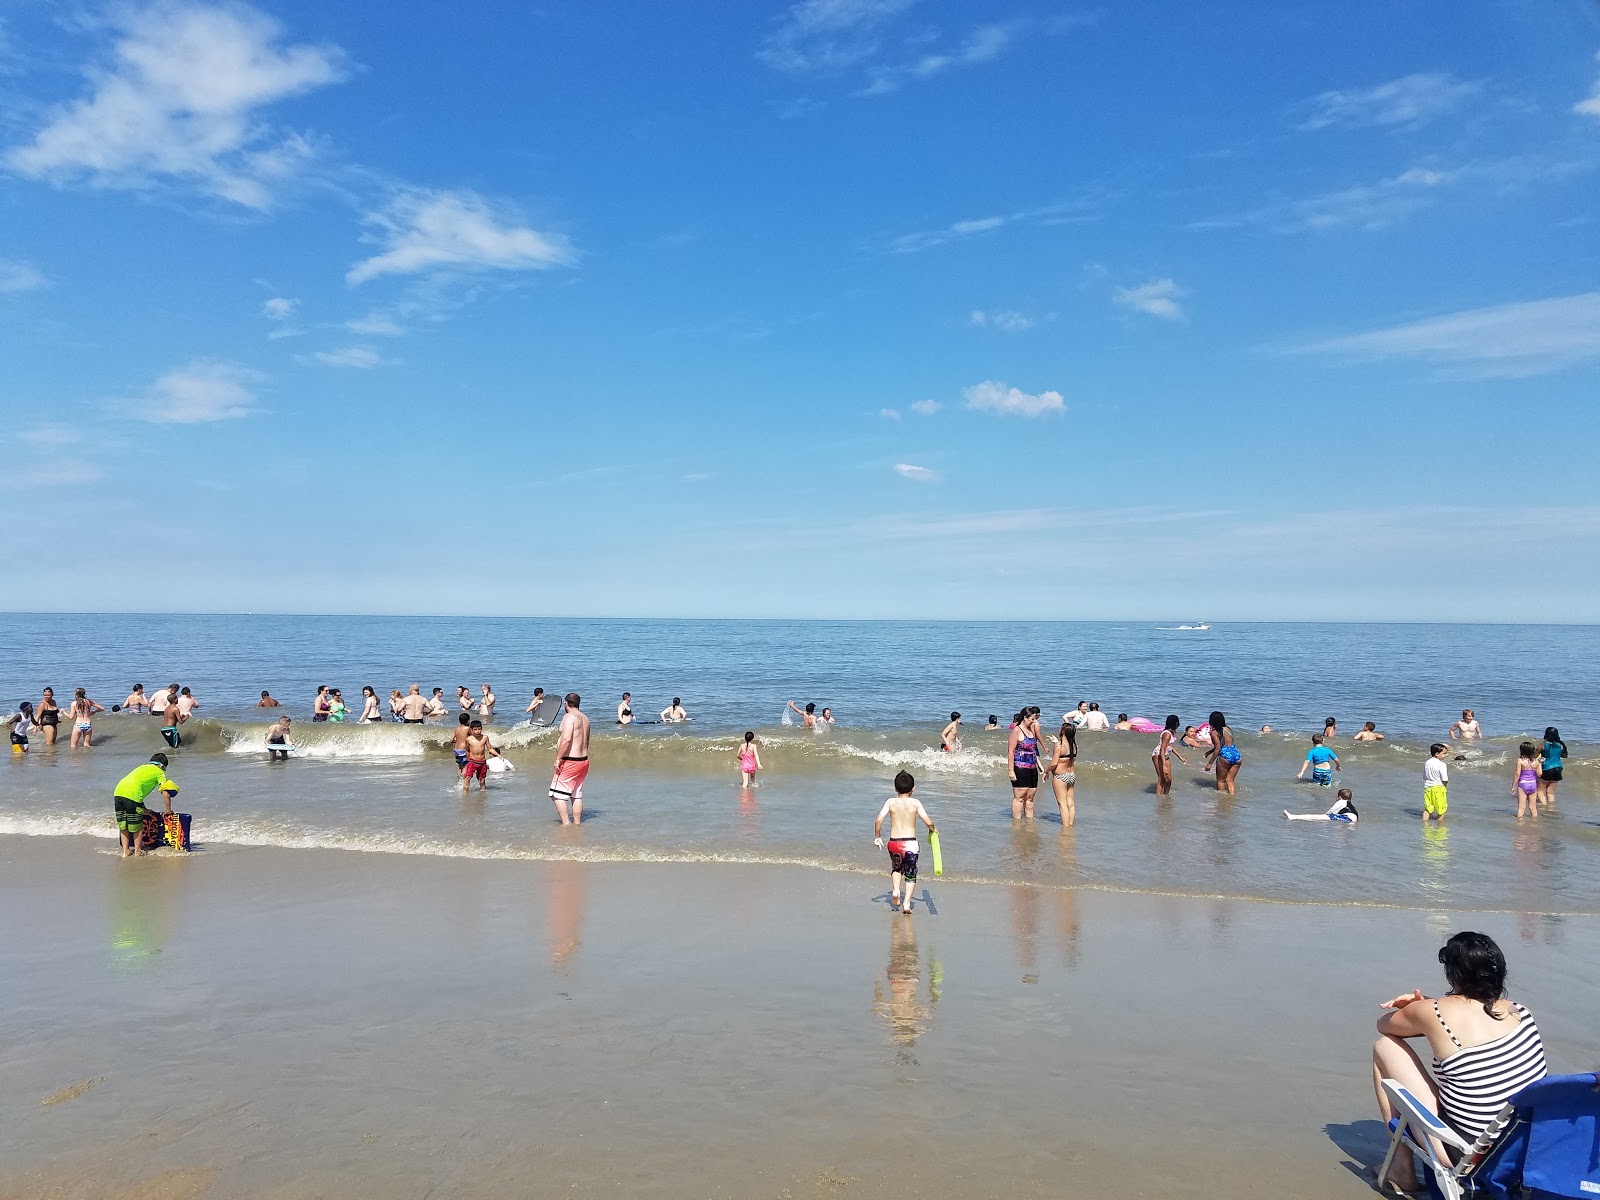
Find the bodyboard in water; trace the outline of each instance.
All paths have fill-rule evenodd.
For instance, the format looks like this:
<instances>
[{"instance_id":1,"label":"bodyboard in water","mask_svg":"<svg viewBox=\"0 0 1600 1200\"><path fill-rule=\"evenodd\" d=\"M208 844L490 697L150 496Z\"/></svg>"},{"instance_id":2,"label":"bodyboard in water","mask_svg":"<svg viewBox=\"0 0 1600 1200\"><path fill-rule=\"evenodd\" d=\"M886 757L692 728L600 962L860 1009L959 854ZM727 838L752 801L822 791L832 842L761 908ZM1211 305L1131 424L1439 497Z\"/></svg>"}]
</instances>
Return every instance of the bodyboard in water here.
<instances>
[{"instance_id":1,"label":"bodyboard in water","mask_svg":"<svg viewBox=\"0 0 1600 1200\"><path fill-rule=\"evenodd\" d=\"M165 814L147 809L141 826L141 849L150 850L168 846L185 851L190 850L190 839L191 815L184 813Z\"/></svg>"},{"instance_id":2,"label":"bodyboard in water","mask_svg":"<svg viewBox=\"0 0 1600 1200\"><path fill-rule=\"evenodd\" d=\"M564 698L552 695L546 695L536 710L529 714L529 723L535 726L550 726L557 720L564 705Z\"/></svg>"},{"instance_id":3,"label":"bodyboard in water","mask_svg":"<svg viewBox=\"0 0 1600 1200\"><path fill-rule=\"evenodd\" d=\"M942 876L943 872L941 847L938 832L932 829L929 833L929 844L932 855L934 876Z\"/></svg>"}]
</instances>

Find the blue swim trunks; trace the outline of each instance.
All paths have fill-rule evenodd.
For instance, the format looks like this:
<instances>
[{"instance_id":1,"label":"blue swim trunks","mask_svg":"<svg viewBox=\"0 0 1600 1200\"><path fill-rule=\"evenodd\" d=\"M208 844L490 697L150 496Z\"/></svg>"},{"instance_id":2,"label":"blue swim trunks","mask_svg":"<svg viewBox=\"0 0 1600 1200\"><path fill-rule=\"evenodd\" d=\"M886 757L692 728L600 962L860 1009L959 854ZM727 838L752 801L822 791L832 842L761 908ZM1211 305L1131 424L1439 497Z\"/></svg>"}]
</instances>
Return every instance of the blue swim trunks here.
<instances>
[{"instance_id":1,"label":"blue swim trunks","mask_svg":"<svg viewBox=\"0 0 1600 1200\"><path fill-rule=\"evenodd\" d=\"M1331 768L1324 766L1313 766L1312 775L1313 782L1320 786L1326 787L1331 786L1332 778L1332 772Z\"/></svg>"}]
</instances>

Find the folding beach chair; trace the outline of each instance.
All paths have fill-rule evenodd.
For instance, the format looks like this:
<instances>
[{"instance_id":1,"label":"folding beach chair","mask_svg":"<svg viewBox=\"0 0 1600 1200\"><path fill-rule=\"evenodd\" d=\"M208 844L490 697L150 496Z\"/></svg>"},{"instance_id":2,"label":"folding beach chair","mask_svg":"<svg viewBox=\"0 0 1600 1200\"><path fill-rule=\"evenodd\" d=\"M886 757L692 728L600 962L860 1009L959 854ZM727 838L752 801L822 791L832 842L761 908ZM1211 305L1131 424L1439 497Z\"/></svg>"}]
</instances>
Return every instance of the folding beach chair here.
<instances>
[{"instance_id":1,"label":"folding beach chair","mask_svg":"<svg viewBox=\"0 0 1600 1200\"><path fill-rule=\"evenodd\" d=\"M1430 1193L1441 1200L1460 1200L1467 1193L1481 1193L1490 1200L1509 1200L1524 1189L1534 1200L1561 1197L1571 1200L1600 1200L1600 1077L1587 1073L1547 1077L1517 1092L1475 1142L1468 1143L1399 1083L1385 1078L1381 1084L1399 1114L1390 1123L1391 1144L1378 1174L1378 1188L1384 1190L1396 1153L1402 1144L1411 1149L1420 1171L1425 1167ZM1460 1156L1454 1164L1435 1153L1435 1139Z\"/></svg>"}]
</instances>

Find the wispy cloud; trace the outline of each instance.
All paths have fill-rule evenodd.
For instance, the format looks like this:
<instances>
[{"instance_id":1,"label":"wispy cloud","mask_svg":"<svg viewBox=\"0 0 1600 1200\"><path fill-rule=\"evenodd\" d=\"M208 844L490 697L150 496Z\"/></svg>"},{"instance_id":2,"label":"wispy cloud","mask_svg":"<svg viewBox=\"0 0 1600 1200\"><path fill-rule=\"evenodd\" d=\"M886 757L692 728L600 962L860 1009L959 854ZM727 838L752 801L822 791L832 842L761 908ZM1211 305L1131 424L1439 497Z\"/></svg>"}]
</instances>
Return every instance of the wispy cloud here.
<instances>
[{"instance_id":1,"label":"wispy cloud","mask_svg":"<svg viewBox=\"0 0 1600 1200\"><path fill-rule=\"evenodd\" d=\"M29 264L0 258L0 294L16 294L42 288L48 281L44 275Z\"/></svg>"},{"instance_id":2,"label":"wispy cloud","mask_svg":"<svg viewBox=\"0 0 1600 1200\"><path fill-rule=\"evenodd\" d=\"M256 373L238 365L215 359L197 359L158 378L142 397L131 402L131 416L154 423L192 424L214 422L246 417L253 411L256 398L249 385L258 378Z\"/></svg>"},{"instance_id":3,"label":"wispy cloud","mask_svg":"<svg viewBox=\"0 0 1600 1200\"><path fill-rule=\"evenodd\" d=\"M1259 225L1281 232L1322 231L1350 228L1373 231L1392 226L1435 204L1444 190L1458 181L1461 172L1425 166L1417 166L1370 184L1357 185L1292 201L1278 202L1238 216L1193 222L1191 228L1204 229Z\"/></svg>"},{"instance_id":4,"label":"wispy cloud","mask_svg":"<svg viewBox=\"0 0 1600 1200\"><path fill-rule=\"evenodd\" d=\"M291 317L298 306L299 300L280 296L271 298L265 301L262 306L262 314L266 319L277 322L285 321Z\"/></svg>"},{"instance_id":5,"label":"wispy cloud","mask_svg":"<svg viewBox=\"0 0 1600 1200\"><path fill-rule=\"evenodd\" d=\"M908 233L891 238L884 245L889 251L897 253L914 253L991 233L1009 226L1071 224L1094 220L1103 197L1097 190L1071 200L1061 201L1008 213L960 220L941 228Z\"/></svg>"},{"instance_id":6,"label":"wispy cloud","mask_svg":"<svg viewBox=\"0 0 1600 1200\"><path fill-rule=\"evenodd\" d=\"M1134 311L1166 320L1185 320L1185 314L1179 301L1188 293L1170 278L1160 278L1140 285L1116 288L1112 296L1116 304Z\"/></svg>"},{"instance_id":7,"label":"wispy cloud","mask_svg":"<svg viewBox=\"0 0 1600 1200\"><path fill-rule=\"evenodd\" d=\"M1052 391L1030 394L999 381L989 380L968 388L963 392L967 407L977 411L991 412L996 414L1034 417L1064 411L1064 397L1058 392Z\"/></svg>"},{"instance_id":8,"label":"wispy cloud","mask_svg":"<svg viewBox=\"0 0 1600 1200\"><path fill-rule=\"evenodd\" d=\"M403 327L391 317L380 313L370 313L361 317L345 322L344 329L360 335L376 337L397 337L403 335L405 331Z\"/></svg>"},{"instance_id":9,"label":"wispy cloud","mask_svg":"<svg viewBox=\"0 0 1600 1200\"><path fill-rule=\"evenodd\" d=\"M312 357L318 362L328 366L357 369L370 369L384 364L386 360L370 347L360 346L348 346L329 351L316 352Z\"/></svg>"},{"instance_id":10,"label":"wispy cloud","mask_svg":"<svg viewBox=\"0 0 1600 1200\"><path fill-rule=\"evenodd\" d=\"M894 471L903 478L918 482L937 482L941 477L938 472L923 466L901 463L894 465Z\"/></svg>"},{"instance_id":11,"label":"wispy cloud","mask_svg":"<svg viewBox=\"0 0 1600 1200\"><path fill-rule=\"evenodd\" d=\"M973 310L969 316L969 324L981 328L992 328L1005 332L1021 332L1034 328L1039 322L1035 319L1015 310L1005 310L990 312L983 310Z\"/></svg>"},{"instance_id":12,"label":"wispy cloud","mask_svg":"<svg viewBox=\"0 0 1600 1200\"><path fill-rule=\"evenodd\" d=\"M1589 96L1575 104L1573 108L1573 112L1600 120L1600 78L1597 78ZM1600 53L1596 53L1596 60L1600 63Z\"/></svg>"},{"instance_id":13,"label":"wispy cloud","mask_svg":"<svg viewBox=\"0 0 1600 1200\"><path fill-rule=\"evenodd\" d=\"M872 66L868 70L868 85L857 94L864 96L880 96L897 91L907 83L930 79L949 70L986 64L998 59L1017 39L1025 28L1025 23L1015 21L981 26L973 30L956 46L946 51L924 53L910 62Z\"/></svg>"},{"instance_id":14,"label":"wispy cloud","mask_svg":"<svg viewBox=\"0 0 1600 1200\"><path fill-rule=\"evenodd\" d=\"M924 399L917 401L910 405L911 411L920 415L930 416L940 411L942 406L939 402L929 399Z\"/></svg>"},{"instance_id":15,"label":"wispy cloud","mask_svg":"<svg viewBox=\"0 0 1600 1200\"><path fill-rule=\"evenodd\" d=\"M914 6L917 0L802 0L785 10L761 45L757 57L769 66L790 74L835 73L861 64L880 52L879 33L884 26Z\"/></svg>"},{"instance_id":16,"label":"wispy cloud","mask_svg":"<svg viewBox=\"0 0 1600 1200\"><path fill-rule=\"evenodd\" d=\"M1517 378L1545 374L1600 359L1600 292L1589 292L1559 298L1505 304L1457 312L1378 330L1313 342L1294 348L1295 352L1321 354L1358 361L1412 359L1450 368L1455 374L1481 378Z\"/></svg>"},{"instance_id":17,"label":"wispy cloud","mask_svg":"<svg viewBox=\"0 0 1600 1200\"><path fill-rule=\"evenodd\" d=\"M1462 81L1447 73L1415 73L1366 89L1325 91L1308 102L1299 128L1308 132L1335 127L1377 127L1401 130L1417 129L1456 110L1482 90L1482 84L1475 81Z\"/></svg>"},{"instance_id":18,"label":"wispy cloud","mask_svg":"<svg viewBox=\"0 0 1600 1200\"><path fill-rule=\"evenodd\" d=\"M880 408L878 415L882 418L898 422L903 418L898 410L891 407Z\"/></svg>"},{"instance_id":19,"label":"wispy cloud","mask_svg":"<svg viewBox=\"0 0 1600 1200\"><path fill-rule=\"evenodd\" d=\"M385 275L403 275L444 270L535 270L574 265L577 257L565 238L558 234L543 233L519 224L512 213L498 211L483 197L467 190L447 191L408 189L399 192L385 208L368 214L368 222L378 230L377 239L386 249L350 268L345 278L355 285Z\"/></svg>"},{"instance_id":20,"label":"wispy cloud","mask_svg":"<svg viewBox=\"0 0 1600 1200\"><path fill-rule=\"evenodd\" d=\"M681 477L682 481L687 482L702 482L711 480L714 476L710 473L702 472L685 473Z\"/></svg>"},{"instance_id":21,"label":"wispy cloud","mask_svg":"<svg viewBox=\"0 0 1600 1200\"><path fill-rule=\"evenodd\" d=\"M305 137L270 126L258 113L267 106L339 81L345 73L342 53L332 46L280 45L282 30L271 18L248 6L170 3L123 11L112 26L118 34L107 61L86 68L91 94L58 110L29 143L12 148L4 161L23 176L59 183L85 181L97 187L144 188L159 182L182 182L208 194L258 211L272 207L274 192L314 154Z\"/></svg>"}]
</instances>

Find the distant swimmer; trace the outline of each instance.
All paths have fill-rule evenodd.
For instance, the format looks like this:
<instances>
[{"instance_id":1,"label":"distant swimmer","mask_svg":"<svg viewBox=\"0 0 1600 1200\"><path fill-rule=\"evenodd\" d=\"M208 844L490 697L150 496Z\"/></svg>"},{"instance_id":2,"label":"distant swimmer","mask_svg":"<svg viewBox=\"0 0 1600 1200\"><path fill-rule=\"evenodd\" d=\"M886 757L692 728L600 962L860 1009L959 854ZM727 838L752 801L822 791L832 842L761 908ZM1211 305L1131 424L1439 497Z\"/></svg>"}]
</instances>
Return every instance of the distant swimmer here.
<instances>
[{"instance_id":1,"label":"distant swimmer","mask_svg":"<svg viewBox=\"0 0 1600 1200\"><path fill-rule=\"evenodd\" d=\"M1352 740L1359 742L1385 741L1385 735L1377 730L1374 721L1367 721L1361 730L1354 735Z\"/></svg>"},{"instance_id":2,"label":"distant swimmer","mask_svg":"<svg viewBox=\"0 0 1600 1200\"><path fill-rule=\"evenodd\" d=\"M817 719L815 714L816 706L814 702L808 702L803 710L796 705L794 700L787 701L788 708L801 716L804 728L815 730L817 726Z\"/></svg>"},{"instance_id":3,"label":"distant swimmer","mask_svg":"<svg viewBox=\"0 0 1600 1200\"><path fill-rule=\"evenodd\" d=\"M759 752L753 731L746 731L737 754L742 786L746 788L756 787L756 775L762 768Z\"/></svg>"},{"instance_id":4,"label":"distant swimmer","mask_svg":"<svg viewBox=\"0 0 1600 1200\"><path fill-rule=\"evenodd\" d=\"M475 709L476 703L469 690L465 685L458 686L457 702L460 712L472 713Z\"/></svg>"},{"instance_id":5,"label":"distant swimmer","mask_svg":"<svg viewBox=\"0 0 1600 1200\"><path fill-rule=\"evenodd\" d=\"M94 713L105 711L102 705L87 697L85 688L77 688L75 692L73 701L69 709L69 715L73 724L70 740L70 748L92 748L92 718Z\"/></svg>"},{"instance_id":6,"label":"distant swimmer","mask_svg":"<svg viewBox=\"0 0 1600 1200\"><path fill-rule=\"evenodd\" d=\"M423 711L424 717L432 719L443 718L449 714L442 687L435 687L425 703Z\"/></svg>"},{"instance_id":7,"label":"distant swimmer","mask_svg":"<svg viewBox=\"0 0 1600 1200\"><path fill-rule=\"evenodd\" d=\"M1291 821L1302 821L1323 822L1330 821L1354 825L1359 819L1359 815L1353 803L1353 791L1348 788L1342 788L1338 791L1335 804L1324 813L1318 814L1293 814L1284 809L1284 816Z\"/></svg>"},{"instance_id":8,"label":"distant swimmer","mask_svg":"<svg viewBox=\"0 0 1600 1200\"><path fill-rule=\"evenodd\" d=\"M952 711L948 722L941 732L941 751L953 753L960 750L961 746L959 735L962 717L958 711Z\"/></svg>"},{"instance_id":9,"label":"distant swimmer","mask_svg":"<svg viewBox=\"0 0 1600 1200\"><path fill-rule=\"evenodd\" d=\"M1422 820L1425 825L1432 817L1443 823L1448 807L1448 768L1444 758L1449 749L1445 743L1435 743L1430 746L1429 756L1424 765L1424 780Z\"/></svg>"},{"instance_id":10,"label":"distant swimmer","mask_svg":"<svg viewBox=\"0 0 1600 1200\"><path fill-rule=\"evenodd\" d=\"M818 721L818 727L824 727L831 726L836 723L830 708L824 707Z\"/></svg>"},{"instance_id":11,"label":"distant swimmer","mask_svg":"<svg viewBox=\"0 0 1600 1200\"><path fill-rule=\"evenodd\" d=\"M383 719L381 703L373 687L369 685L362 687L363 706L362 713L358 719L360 723L366 724L381 723Z\"/></svg>"},{"instance_id":12,"label":"distant swimmer","mask_svg":"<svg viewBox=\"0 0 1600 1200\"><path fill-rule=\"evenodd\" d=\"M135 683L132 691L122 704L122 708L127 711L142 713L147 712L150 707L150 698L145 694L142 684Z\"/></svg>"},{"instance_id":13,"label":"distant swimmer","mask_svg":"<svg viewBox=\"0 0 1600 1200\"><path fill-rule=\"evenodd\" d=\"M675 696L669 706L660 712L659 719L662 723L682 723L688 721L689 717L682 705L681 698Z\"/></svg>"},{"instance_id":14,"label":"distant swimmer","mask_svg":"<svg viewBox=\"0 0 1600 1200\"><path fill-rule=\"evenodd\" d=\"M268 729L265 736L265 742L271 761L286 761L292 748L292 721L290 716L286 714L279 717Z\"/></svg>"},{"instance_id":15,"label":"distant swimmer","mask_svg":"<svg viewBox=\"0 0 1600 1200\"><path fill-rule=\"evenodd\" d=\"M408 694L402 702L401 711L403 722L409 724L422 724L428 711L426 702L420 693L420 686L414 683L410 685Z\"/></svg>"},{"instance_id":16,"label":"distant swimmer","mask_svg":"<svg viewBox=\"0 0 1600 1200\"><path fill-rule=\"evenodd\" d=\"M1260 734L1264 735L1268 735L1272 733L1272 726L1265 724L1260 728Z\"/></svg>"},{"instance_id":17,"label":"distant swimmer","mask_svg":"<svg viewBox=\"0 0 1600 1200\"><path fill-rule=\"evenodd\" d=\"M1157 745L1151 753L1157 779L1156 792L1157 797L1170 795L1172 786L1172 773L1168 756L1175 756L1187 766L1187 761L1177 748L1180 741L1193 745L1189 740L1192 730L1186 732L1182 740L1176 736L1181 720L1176 714L1169 714Z\"/></svg>"},{"instance_id":18,"label":"distant swimmer","mask_svg":"<svg viewBox=\"0 0 1600 1200\"><path fill-rule=\"evenodd\" d=\"M891 868L891 903L894 909L906 915L911 914L918 870L919 844L917 838L917 820L921 821L931 835L937 829L921 803L914 795L915 781L911 773L901 770L894 779L894 795L885 801L874 823L874 843L878 848L888 848ZM887 817L889 824L889 838L885 847L882 828ZM902 904L902 883L904 887L904 899Z\"/></svg>"},{"instance_id":19,"label":"distant swimmer","mask_svg":"<svg viewBox=\"0 0 1600 1200\"><path fill-rule=\"evenodd\" d=\"M404 720L404 709L405 697L399 689L392 689L389 696L388 708L390 721L399 722Z\"/></svg>"},{"instance_id":20,"label":"distant swimmer","mask_svg":"<svg viewBox=\"0 0 1600 1200\"><path fill-rule=\"evenodd\" d=\"M472 719L465 742L466 760L461 775L462 791L467 791L471 781L476 777L480 791L486 790L486 780L488 772L488 758L491 747L489 737L485 732L481 719Z\"/></svg>"},{"instance_id":21,"label":"distant swimmer","mask_svg":"<svg viewBox=\"0 0 1600 1200\"><path fill-rule=\"evenodd\" d=\"M1085 700L1080 700L1074 710L1068 712L1063 715L1063 721L1072 724L1075 728L1084 729L1090 710L1089 702Z\"/></svg>"},{"instance_id":22,"label":"distant swimmer","mask_svg":"<svg viewBox=\"0 0 1600 1200\"><path fill-rule=\"evenodd\" d=\"M563 824L582 824L583 785L589 770L589 751L590 721L580 710L580 695L574 692L567 694L558 740L555 770L550 786L549 793Z\"/></svg>"},{"instance_id":23,"label":"distant swimmer","mask_svg":"<svg viewBox=\"0 0 1600 1200\"><path fill-rule=\"evenodd\" d=\"M452 734L452 749L458 773L464 772L467 764L467 740L470 735L472 718L469 713L464 712L458 715L458 724Z\"/></svg>"},{"instance_id":24,"label":"distant swimmer","mask_svg":"<svg viewBox=\"0 0 1600 1200\"><path fill-rule=\"evenodd\" d=\"M256 706L262 708L271 708L280 707L280 703L270 695L269 691L263 690L260 695L261 697Z\"/></svg>"},{"instance_id":25,"label":"distant swimmer","mask_svg":"<svg viewBox=\"0 0 1600 1200\"><path fill-rule=\"evenodd\" d=\"M171 813L171 798L179 787L166 777L165 770L170 762L165 754L157 753L146 763L136 767L120 780L114 790L113 804L122 856L145 856L141 843L146 800L153 793L160 791L166 815Z\"/></svg>"},{"instance_id":26,"label":"distant swimmer","mask_svg":"<svg viewBox=\"0 0 1600 1200\"><path fill-rule=\"evenodd\" d=\"M1236 795L1236 778L1240 768L1242 756L1235 743L1233 733L1221 711L1212 711L1208 722L1211 746L1206 755L1208 766L1214 766L1217 790L1232 796Z\"/></svg>"},{"instance_id":27,"label":"distant swimmer","mask_svg":"<svg viewBox=\"0 0 1600 1200\"><path fill-rule=\"evenodd\" d=\"M1134 728L1127 713L1119 713L1116 721L1112 728L1116 731L1132 731Z\"/></svg>"},{"instance_id":28,"label":"distant swimmer","mask_svg":"<svg viewBox=\"0 0 1600 1200\"><path fill-rule=\"evenodd\" d=\"M1090 702L1089 710L1082 723L1081 728L1088 732L1103 732L1110 731L1111 723L1106 714L1101 711L1097 702Z\"/></svg>"},{"instance_id":29,"label":"distant swimmer","mask_svg":"<svg viewBox=\"0 0 1600 1200\"><path fill-rule=\"evenodd\" d=\"M1520 821L1526 815L1538 816L1538 802L1536 798L1539 788L1539 748L1533 741L1523 741L1519 747L1519 756L1514 772L1512 784L1512 796L1517 802L1517 817Z\"/></svg>"},{"instance_id":30,"label":"distant swimmer","mask_svg":"<svg viewBox=\"0 0 1600 1200\"><path fill-rule=\"evenodd\" d=\"M616 725L626 725L634 723L635 719L632 707L631 693L624 692L616 710Z\"/></svg>"},{"instance_id":31,"label":"distant swimmer","mask_svg":"<svg viewBox=\"0 0 1600 1200\"><path fill-rule=\"evenodd\" d=\"M544 690L541 686L534 689L533 697L529 704L524 711L529 714L536 714L540 710L544 703L546 698Z\"/></svg>"},{"instance_id":32,"label":"distant swimmer","mask_svg":"<svg viewBox=\"0 0 1600 1200\"><path fill-rule=\"evenodd\" d=\"M11 751L13 755L27 753L30 747L30 733L36 727L34 706L28 701L21 701L18 709L7 717L10 736Z\"/></svg>"},{"instance_id":33,"label":"distant swimmer","mask_svg":"<svg viewBox=\"0 0 1600 1200\"><path fill-rule=\"evenodd\" d=\"M1453 740L1469 741L1482 739L1483 733L1472 709L1463 709L1461 718L1452 725L1449 731L1449 737Z\"/></svg>"},{"instance_id":34,"label":"distant swimmer","mask_svg":"<svg viewBox=\"0 0 1600 1200\"><path fill-rule=\"evenodd\" d=\"M478 705L479 714L485 723L492 722L496 698L489 683L483 683L481 687L481 694Z\"/></svg>"},{"instance_id":35,"label":"distant swimmer","mask_svg":"<svg viewBox=\"0 0 1600 1200\"><path fill-rule=\"evenodd\" d=\"M1330 741L1337 735L1337 721L1335 717L1330 716L1325 719L1325 724L1323 734L1324 741Z\"/></svg>"},{"instance_id":36,"label":"distant swimmer","mask_svg":"<svg viewBox=\"0 0 1600 1200\"><path fill-rule=\"evenodd\" d=\"M990 714L985 727L985 731L993 731L999 728L998 716L994 714Z\"/></svg>"},{"instance_id":37,"label":"distant swimmer","mask_svg":"<svg viewBox=\"0 0 1600 1200\"><path fill-rule=\"evenodd\" d=\"M1209 738L1202 739L1196 726L1185 726L1181 739L1182 744L1191 748L1205 748L1209 743Z\"/></svg>"},{"instance_id":38,"label":"distant swimmer","mask_svg":"<svg viewBox=\"0 0 1600 1200\"><path fill-rule=\"evenodd\" d=\"M1297 775L1297 780L1303 779L1308 768L1311 770L1313 782L1320 786L1331 786L1333 772L1342 770L1337 754L1325 745L1324 735L1313 735L1312 744Z\"/></svg>"},{"instance_id":39,"label":"distant swimmer","mask_svg":"<svg viewBox=\"0 0 1600 1200\"><path fill-rule=\"evenodd\" d=\"M170 689L166 694L166 701L161 713L162 724L160 730L161 734L171 748L178 748L181 744L181 736L178 728L182 721L182 713L176 696Z\"/></svg>"}]
</instances>

